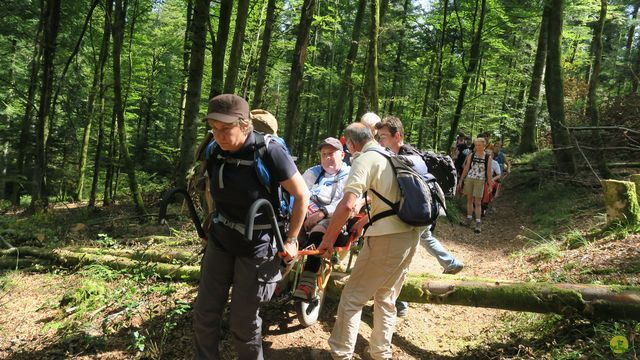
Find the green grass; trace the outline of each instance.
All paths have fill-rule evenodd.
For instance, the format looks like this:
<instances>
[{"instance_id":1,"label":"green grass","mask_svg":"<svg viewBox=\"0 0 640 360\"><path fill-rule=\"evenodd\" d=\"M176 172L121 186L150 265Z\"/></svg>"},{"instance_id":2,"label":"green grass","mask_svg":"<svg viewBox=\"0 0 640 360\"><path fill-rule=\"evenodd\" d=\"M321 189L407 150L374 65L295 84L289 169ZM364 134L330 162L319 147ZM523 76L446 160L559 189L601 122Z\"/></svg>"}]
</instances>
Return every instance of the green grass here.
<instances>
[{"instance_id":1,"label":"green grass","mask_svg":"<svg viewBox=\"0 0 640 360\"><path fill-rule=\"evenodd\" d=\"M592 322L585 320L567 318L557 315L525 313L509 313L504 316L502 323L489 341L489 353L495 354L500 353L509 358L562 359L632 359L637 358L638 351L631 340L640 333L640 323L636 321L608 321ZM610 341L616 336L622 336L629 340L629 347L625 354L615 355L610 347Z\"/></svg>"},{"instance_id":2,"label":"green grass","mask_svg":"<svg viewBox=\"0 0 640 360\"><path fill-rule=\"evenodd\" d=\"M584 236L580 230L576 229L572 229L566 233L562 235L562 240L565 245L570 249L576 249L588 245L589 243L588 239Z\"/></svg>"}]
</instances>

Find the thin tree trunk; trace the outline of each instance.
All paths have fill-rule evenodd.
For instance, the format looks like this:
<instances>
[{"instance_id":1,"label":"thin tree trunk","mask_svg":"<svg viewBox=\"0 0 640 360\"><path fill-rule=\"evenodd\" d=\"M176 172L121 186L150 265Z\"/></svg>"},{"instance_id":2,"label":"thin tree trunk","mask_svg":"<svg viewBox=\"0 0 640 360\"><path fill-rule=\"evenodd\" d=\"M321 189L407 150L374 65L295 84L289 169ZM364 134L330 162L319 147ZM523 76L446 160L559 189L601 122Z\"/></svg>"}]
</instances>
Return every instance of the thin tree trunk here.
<instances>
[{"instance_id":1,"label":"thin tree trunk","mask_svg":"<svg viewBox=\"0 0 640 360\"><path fill-rule=\"evenodd\" d=\"M175 143L177 148L180 148L181 134L184 109L185 109L186 91L189 65L191 38L193 36L191 27L193 12L193 0L187 0L186 28L185 29L183 45L183 62L180 93L180 103L178 120L176 132L175 131L176 137Z\"/></svg>"},{"instance_id":2,"label":"thin tree trunk","mask_svg":"<svg viewBox=\"0 0 640 360\"><path fill-rule=\"evenodd\" d=\"M328 126L328 136L335 136L339 129L345 118L349 120L351 119L351 112L345 117L345 106L350 94L354 93L352 79L353 68L356 61L360 38L360 34L365 12L367 0L359 0L352 33L351 42L345 64L344 72L341 78L342 84L338 93L334 112L331 121Z\"/></svg>"},{"instance_id":3,"label":"thin tree trunk","mask_svg":"<svg viewBox=\"0 0 640 360\"><path fill-rule=\"evenodd\" d=\"M77 185L75 195L76 201L81 201L82 197L88 152L92 122L95 116L94 111L95 98L97 93L102 91L101 88L103 82L104 70L108 55L111 27L111 14L112 0L105 0L105 15L102 41L98 61L95 67L93 81L88 100L86 113L87 121L85 125L81 147L79 164ZM100 118L103 115L99 114Z\"/></svg>"},{"instance_id":4,"label":"thin tree trunk","mask_svg":"<svg viewBox=\"0 0 640 360\"><path fill-rule=\"evenodd\" d=\"M367 63L365 74L363 94L364 105L363 112L371 111L377 113L379 100L378 99L378 44L380 20L380 9L379 0L370 0L371 20L369 38L369 47Z\"/></svg>"},{"instance_id":5,"label":"thin tree trunk","mask_svg":"<svg viewBox=\"0 0 640 360\"><path fill-rule=\"evenodd\" d=\"M121 51L123 42L127 4L127 0L116 0L115 4L113 34L113 65L114 87L114 106L118 128L119 148L124 170L128 175L130 191L138 213L145 213L144 205L135 172L135 166L130 156L128 148L122 98L121 71Z\"/></svg>"},{"instance_id":6,"label":"thin tree trunk","mask_svg":"<svg viewBox=\"0 0 640 360\"><path fill-rule=\"evenodd\" d=\"M237 0L238 6L236 14L236 20L233 40L232 42L224 88L224 93L235 93L235 87L241 59L245 32L248 15L249 0Z\"/></svg>"},{"instance_id":7,"label":"thin tree trunk","mask_svg":"<svg viewBox=\"0 0 640 360\"><path fill-rule=\"evenodd\" d=\"M285 141L291 148L295 148L296 143L294 137L296 129L298 125L299 99L304 87L304 67L309 39L309 34L314 12L316 7L316 0L303 0L301 15L297 33L297 37L293 56L290 76L288 90L286 118L285 119Z\"/></svg>"},{"instance_id":8,"label":"thin tree trunk","mask_svg":"<svg viewBox=\"0 0 640 360\"><path fill-rule=\"evenodd\" d=\"M16 150L16 173L20 176L28 177L24 173L26 153L30 147L32 112L34 108L34 104L38 83L38 76L43 50L41 35L43 30L45 10L43 0L40 0L40 18L37 27L33 55L30 64L30 69L29 84L25 109L25 113L20 128L19 140ZM12 203L16 207L20 205L21 183L17 180L13 185L11 199Z\"/></svg>"},{"instance_id":9,"label":"thin tree trunk","mask_svg":"<svg viewBox=\"0 0 640 360\"><path fill-rule=\"evenodd\" d=\"M409 8L410 2L409 0L405 0L403 6L403 13L401 21L401 25L398 36L398 41L396 55L394 63L394 70L392 84L391 94L388 109L388 114L394 114L394 110L396 101L396 97L398 97L398 86L400 82L400 76L404 68L402 61L402 55L404 54L405 36L406 29L407 25L407 19Z\"/></svg>"},{"instance_id":10,"label":"thin tree trunk","mask_svg":"<svg viewBox=\"0 0 640 360\"><path fill-rule=\"evenodd\" d=\"M193 28L193 34L191 50L191 57L189 67L189 76L187 88L186 104L182 137L180 152L180 158L177 170L176 183L180 186L185 186L187 183L187 173L194 161L196 145L197 129L199 117L199 106L201 95L202 78L204 66L206 43L206 26L210 0L196 0L192 24Z\"/></svg>"},{"instance_id":11,"label":"thin tree trunk","mask_svg":"<svg viewBox=\"0 0 640 360\"><path fill-rule=\"evenodd\" d=\"M551 132L555 158L559 169L570 174L575 174L576 170L575 160L570 145L569 133L565 125L564 88L564 80L562 64L562 52L561 47L562 29L564 6L564 0L546 0L546 4L549 8L550 13L548 25L548 46L546 63L545 84L547 103L550 118Z\"/></svg>"},{"instance_id":12,"label":"thin tree trunk","mask_svg":"<svg viewBox=\"0 0 640 360\"><path fill-rule=\"evenodd\" d=\"M443 0L443 17L440 40L438 47L438 59L436 65L436 84L434 89L433 102L432 100L433 105L434 119L432 129L432 149L437 150L439 142L440 112L440 100L443 81L443 75L442 66L443 68L444 45L446 33L448 10L448 6L449 0Z\"/></svg>"},{"instance_id":13,"label":"thin tree trunk","mask_svg":"<svg viewBox=\"0 0 640 360\"><path fill-rule=\"evenodd\" d=\"M220 10L219 15L217 37L212 56L212 73L210 90L209 95L209 99L222 93L223 89L225 56L233 7L234 0L220 0Z\"/></svg>"},{"instance_id":14,"label":"thin tree trunk","mask_svg":"<svg viewBox=\"0 0 640 360\"><path fill-rule=\"evenodd\" d=\"M425 131L427 127L427 117L429 106L429 96L431 89L432 85L433 71L433 66L435 62L434 55L432 55L429 61L429 65L428 69L424 95L423 100L421 111L421 118L422 120L419 132L418 145L417 145L419 149L422 149L425 143L424 139L425 135Z\"/></svg>"},{"instance_id":15,"label":"thin tree trunk","mask_svg":"<svg viewBox=\"0 0 640 360\"><path fill-rule=\"evenodd\" d=\"M267 70L268 57L272 34L273 25L275 21L276 13L276 0L268 0L266 20L264 29L259 61L256 84L252 106L254 109L261 108L262 104L262 99L267 73L266 68Z\"/></svg>"},{"instance_id":16,"label":"thin tree trunk","mask_svg":"<svg viewBox=\"0 0 640 360\"><path fill-rule=\"evenodd\" d=\"M255 41L250 46L250 52L249 60L246 64L243 79L241 82L241 96L246 99L248 99L248 94L250 85L252 81L253 75L256 70L255 62L258 50L257 50L260 42L261 32L262 23L266 9L267 3L263 0L259 17L259 24L255 30Z\"/></svg>"},{"instance_id":17,"label":"thin tree trunk","mask_svg":"<svg viewBox=\"0 0 640 360\"><path fill-rule=\"evenodd\" d=\"M523 154L533 152L537 150L537 119L540 103L540 91L542 83L542 78L544 70L547 48L547 38L548 20L550 15L548 6L544 6L540 28L535 59L533 69L526 108L525 115L518 152L519 154Z\"/></svg>"},{"instance_id":18,"label":"thin tree trunk","mask_svg":"<svg viewBox=\"0 0 640 360\"><path fill-rule=\"evenodd\" d=\"M454 143L463 109L466 93L471 76L474 74L480 58L480 49L485 16L486 12L486 0L482 0L481 3L478 23L478 27L475 33L473 41L471 45L469 64L463 78L451 127L444 149L448 152L450 148Z\"/></svg>"},{"instance_id":19,"label":"thin tree trunk","mask_svg":"<svg viewBox=\"0 0 640 360\"><path fill-rule=\"evenodd\" d=\"M595 29L593 41L594 45L594 55L591 79L589 86L587 108L589 116L591 120L591 125L595 127L600 126L599 102L597 96L597 89L599 82L601 68L603 45L602 36L607 14L607 0L601 0L601 7L598 22ZM611 173L608 168L603 155L604 151L595 151L594 154L600 173L603 178L611 178ZM600 130L594 130L594 134L598 145L600 148L604 147L604 143Z\"/></svg>"},{"instance_id":20,"label":"thin tree trunk","mask_svg":"<svg viewBox=\"0 0 640 360\"><path fill-rule=\"evenodd\" d=\"M96 150L94 160L94 165L92 183L88 207L91 209L95 207L97 190L99 179L102 156L102 151L104 144L104 129L105 95L105 87L103 82L101 81L99 98L100 100L100 106L98 126L98 138L96 146ZM106 1L111 2L111 0ZM103 72L102 76L104 76Z\"/></svg>"},{"instance_id":21,"label":"thin tree trunk","mask_svg":"<svg viewBox=\"0 0 640 360\"><path fill-rule=\"evenodd\" d=\"M7 177L8 175L10 142L7 136L2 145L0 157L0 199L7 199L7 188L8 182ZM15 38L11 40L11 61L9 67L9 73L8 80L10 88L5 92L4 97L3 104L6 104L8 100L14 96L13 89L15 86L15 75L14 71L16 59L17 41ZM13 128L12 119L11 114L3 110L2 113L5 113L5 121L9 128Z\"/></svg>"},{"instance_id":22,"label":"thin tree trunk","mask_svg":"<svg viewBox=\"0 0 640 360\"><path fill-rule=\"evenodd\" d=\"M47 150L46 146L49 133L49 126L51 106L51 99L53 87L54 67L54 61L56 46L56 40L59 28L61 7L60 0L48 0L46 3L46 10L43 41L43 65L42 82L40 96L39 114L36 129L36 163L34 167L32 196L30 208L33 210L40 208L44 208L48 205L47 190Z\"/></svg>"},{"instance_id":23,"label":"thin tree trunk","mask_svg":"<svg viewBox=\"0 0 640 360\"><path fill-rule=\"evenodd\" d=\"M117 164L116 157L118 154L116 143L117 123L116 119L115 104L112 108L111 119L111 124L109 138L109 146L107 158L107 169L105 178L103 204L105 206L109 205L113 200L114 186L113 187L115 173Z\"/></svg>"}]
</instances>

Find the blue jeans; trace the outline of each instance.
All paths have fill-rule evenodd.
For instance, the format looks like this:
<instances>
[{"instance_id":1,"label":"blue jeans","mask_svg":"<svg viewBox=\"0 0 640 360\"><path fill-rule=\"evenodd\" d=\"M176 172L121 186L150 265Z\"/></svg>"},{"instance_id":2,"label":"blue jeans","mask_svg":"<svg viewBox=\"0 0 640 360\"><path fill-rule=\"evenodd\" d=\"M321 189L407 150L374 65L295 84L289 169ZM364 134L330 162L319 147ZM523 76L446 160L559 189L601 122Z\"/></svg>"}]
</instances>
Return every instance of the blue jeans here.
<instances>
[{"instance_id":1,"label":"blue jeans","mask_svg":"<svg viewBox=\"0 0 640 360\"><path fill-rule=\"evenodd\" d=\"M462 262L459 261L445 249L441 243L433 236L431 230L426 228L421 234L420 238L429 253L430 254L435 257L444 270L448 269L455 266L455 267L463 265Z\"/></svg>"}]
</instances>

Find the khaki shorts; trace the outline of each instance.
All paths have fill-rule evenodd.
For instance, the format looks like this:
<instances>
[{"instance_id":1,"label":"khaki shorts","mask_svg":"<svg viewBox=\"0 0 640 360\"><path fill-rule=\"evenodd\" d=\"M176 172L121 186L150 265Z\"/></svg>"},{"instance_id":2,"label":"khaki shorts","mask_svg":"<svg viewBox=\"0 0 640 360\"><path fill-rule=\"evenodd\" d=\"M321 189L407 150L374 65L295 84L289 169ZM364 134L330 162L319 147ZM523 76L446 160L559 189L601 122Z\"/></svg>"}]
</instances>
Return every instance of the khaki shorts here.
<instances>
[{"instance_id":1,"label":"khaki shorts","mask_svg":"<svg viewBox=\"0 0 640 360\"><path fill-rule=\"evenodd\" d=\"M468 196L472 196L478 198L482 198L484 190L485 181L481 179L466 178L464 181L463 193Z\"/></svg>"}]
</instances>

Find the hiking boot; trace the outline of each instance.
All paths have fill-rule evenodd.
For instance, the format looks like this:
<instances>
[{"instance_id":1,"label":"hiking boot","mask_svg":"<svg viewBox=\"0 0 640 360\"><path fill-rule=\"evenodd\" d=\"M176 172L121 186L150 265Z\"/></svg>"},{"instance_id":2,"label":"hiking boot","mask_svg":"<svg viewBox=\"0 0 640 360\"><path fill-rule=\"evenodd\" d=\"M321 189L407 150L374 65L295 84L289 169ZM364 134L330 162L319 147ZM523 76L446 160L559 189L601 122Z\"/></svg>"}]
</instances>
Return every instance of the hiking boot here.
<instances>
[{"instance_id":1,"label":"hiking boot","mask_svg":"<svg viewBox=\"0 0 640 360\"><path fill-rule=\"evenodd\" d=\"M366 346L364 350L364 355L363 353L362 359L367 360L375 360L375 358L371 355L369 346ZM390 360L393 358L389 357L387 358L382 358L385 360Z\"/></svg>"},{"instance_id":2,"label":"hiking boot","mask_svg":"<svg viewBox=\"0 0 640 360\"><path fill-rule=\"evenodd\" d=\"M481 222L477 221L475 227L474 232L477 234L481 233Z\"/></svg>"},{"instance_id":3,"label":"hiking boot","mask_svg":"<svg viewBox=\"0 0 640 360\"><path fill-rule=\"evenodd\" d=\"M406 317L408 314L409 307L407 302L399 301L397 301L396 304L396 308L397 312L396 316L402 318L402 317Z\"/></svg>"},{"instance_id":4,"label":"hiking boot","mask_svg":"<svg viewBox=\"0 0 640 360\"><path fill-rule=\"evenodd\" d=\"M303 300L309 301L313 299L316 295L317 282L317 278L316 273L305 271L301 274L298 286L295 291L293 295L296 298Z\"/></svg>"},{"instance_id":5,"label":"hiking boot","mask_svg":"<svg viewBox=\"0 0 640 360\"><path fill-rule=\"evenodd\" d=\"M451 266L450 266L442 272L444 274L454 275L460 272L464 267L464 265L462 264L456 264Z\"/></svg>"},{"instance_id":6,"label":"hiking boot","mask_svg":"<svg viewBox=\"0 0 640 360\"><path fill-rule=\"evenodd\" d=\"M468 218L467 216L465 225L469 227L471 227L472 223L472 221L473 219L469 217Z\"/></svg>"}]
</instances>

